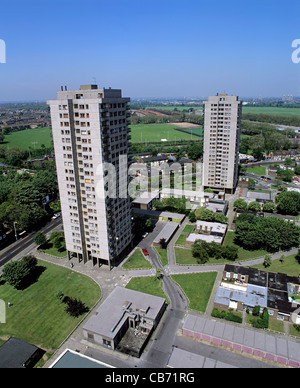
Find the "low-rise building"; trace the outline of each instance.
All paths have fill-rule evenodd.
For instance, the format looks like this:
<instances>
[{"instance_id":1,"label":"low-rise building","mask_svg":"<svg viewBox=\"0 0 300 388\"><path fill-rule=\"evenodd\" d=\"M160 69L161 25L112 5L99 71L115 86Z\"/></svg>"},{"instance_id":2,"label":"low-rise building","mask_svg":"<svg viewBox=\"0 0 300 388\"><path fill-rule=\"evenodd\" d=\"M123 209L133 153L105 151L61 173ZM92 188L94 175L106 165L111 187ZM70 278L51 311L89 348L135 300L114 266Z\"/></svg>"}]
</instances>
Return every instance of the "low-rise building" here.
<instances>
[{"instance_id":1,"label":"low-rise building","mask_svg":"<svg viewBox=\"0 0 300 388\"><path fill-rule=\"evenodd\" d=\"M84 339L91 343L105 347L113 350L117 350L138 357L140 356L152 332L158 324L166 308L166 302L164 298L159 297L117 286L98 308L95 315L88 320L83 327Z\"/></svg>"},{"instance_id":2,"label":"low-rise building","mask_svg":"<svg viewBox=\"0 0 300 388\"><path fill-rule=\"evenodd\" d=\"M251 311L256 306L268 309L269 316L276 319L290 321L296 324L300 324L300 316L298 311L300 307L300 279L285 274L262 271L258 269L232 265L225 265L221 284L218 289L214 302L214 306L221 310L226 310L233 309L239 311L247 309Z\"/></svg>"}]
</instances>

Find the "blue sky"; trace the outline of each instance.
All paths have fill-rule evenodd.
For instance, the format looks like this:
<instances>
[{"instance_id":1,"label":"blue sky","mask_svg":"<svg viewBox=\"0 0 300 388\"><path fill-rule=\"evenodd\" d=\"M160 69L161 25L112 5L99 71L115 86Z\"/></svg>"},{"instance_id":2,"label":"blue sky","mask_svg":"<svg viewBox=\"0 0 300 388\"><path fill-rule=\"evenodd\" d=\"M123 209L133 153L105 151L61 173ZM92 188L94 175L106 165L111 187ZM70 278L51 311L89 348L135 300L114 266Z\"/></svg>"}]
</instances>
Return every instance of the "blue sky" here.
<instances>
[{"instance_id":1,"label":"blue sky","mask_svg":"<svg viewBox=\"0 0 300 388\"><path fill-rule=\"evenodd\" d=\"M0 64L0 101L43 100L54 98L61 85L68 85L69 89L77 89L80 84L92 83L95 77L99 87L123 88L123 95L134 97L200 97L225 92L243 97L294 95L300 96L300 65L291 62L293 40L300 39L300 0L281 1L273 0L248 1L232 0L223 1L179 0L89 0L33 1L2 0L0 7L0 38L6 41L6 64Z\"/></svg>"}]
</instances>

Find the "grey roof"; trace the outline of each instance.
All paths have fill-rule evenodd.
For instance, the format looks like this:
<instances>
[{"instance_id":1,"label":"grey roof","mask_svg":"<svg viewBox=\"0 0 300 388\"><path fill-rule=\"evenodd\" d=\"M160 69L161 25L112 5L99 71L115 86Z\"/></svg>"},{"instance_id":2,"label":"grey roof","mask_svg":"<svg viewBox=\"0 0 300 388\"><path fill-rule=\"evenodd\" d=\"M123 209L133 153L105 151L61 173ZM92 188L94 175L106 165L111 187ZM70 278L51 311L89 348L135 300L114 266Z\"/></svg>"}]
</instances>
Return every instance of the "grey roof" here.
<instances>
[{"instance_id":1,"label":"grey roof","mask_svg":"<svg viewBox=\"0 0 300 388\"><path fill-rule=\"evenodd\" d=\"M215 299L215 303L223 304L224 305L229 306L230 301L241 302L245 305L251 307L258 305L262 307L267 307L267 288L254 285L248 283L246 292L231 289L220 286L217 291Z\"/></svg>"},{"instance_id":2,"label":"grey roof","mask_svg":"<svg viewBox=\"0 0 300 388\"><path fill-rule=\"evenodd\" d=\"M269 193L260 192L248 191L247 196L247 198L255 200L255 199L266 200L271 200L271 194Z\"/></svg>"},{"instance_id":3,"label":"grey roof","mask_svg":"<svg viewBox=\"0 0 300 388\"><path fill-rule=\"evenodd\" d=\"M22 340L12 337L0 347L0 368L23 368L24 365L39 348Z\"/></svg>"},{"instance_id":4,"label":"grey roof","mask_svg":"<svg viewBox=\"0 0 300 388\"><path fill-rule=\"evenodd\" d=\"M146 311L145 316L150 319L154 320L161 309L165 302L164 298L159 297L117 286L98 308L95 315L88 320L83 327L83 330L87 330L97 334L103 335L103 336L114 339L130 313L128 309L130 308L133 313L138 312L141 314Z\"/></svg>"},{"instance_id":5,"label":"grey roof","mask_svg":"<svg viewBox=\"0 0 300 388\"><path fill-rule=\"evenodd\" d=\"M174 222L166 222L166 224L161 231L156 237L153 241L153 243L159 243L161 239L165 239L168 243L169 240L173 235L175 231L179 228L179 224Z\"/></svg>"}]
</instances>

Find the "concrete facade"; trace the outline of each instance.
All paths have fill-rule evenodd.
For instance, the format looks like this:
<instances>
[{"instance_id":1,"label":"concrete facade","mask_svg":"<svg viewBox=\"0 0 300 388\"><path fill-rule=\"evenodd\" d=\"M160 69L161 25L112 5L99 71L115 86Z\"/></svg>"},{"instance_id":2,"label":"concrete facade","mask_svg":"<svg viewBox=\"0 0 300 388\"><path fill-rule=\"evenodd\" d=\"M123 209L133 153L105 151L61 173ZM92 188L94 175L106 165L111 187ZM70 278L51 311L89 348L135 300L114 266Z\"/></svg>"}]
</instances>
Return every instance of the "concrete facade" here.
<instances>
[{"instance_id":1,"label":"concrete facade","mask_svg":"<svg viewBox=\"0 0 300 388\"><path fill-rule=\"evenodd\" d=\"M111 265L114 261L131 242L132 238L131 225L131 201L127 193L128 177L128 157L129 147L128 108L129 98L123 98L121 90L105 89L100 89L95 85L86 85L75 91L63 90L57 93L57 100L47 101L50 108L55 155L66 246L70 256L75 254L81 261L93 260L94 264L106 264Z\"/></svg>"},{"instance_id":2,"label":"concrete facade","mask_svg":"<svg viewBox=\"0 0 300 388\"><path fill-rule=\"evenodd\" d=\"M242 101L239 101L238 97L223 94L211 97L204 104L204 128L203 159L203 182L204 188L211 188L215 190L221 190L228 193L233 193L236 187L238 180L239 146L240 141Z\"/></svg>"}]
</instances>

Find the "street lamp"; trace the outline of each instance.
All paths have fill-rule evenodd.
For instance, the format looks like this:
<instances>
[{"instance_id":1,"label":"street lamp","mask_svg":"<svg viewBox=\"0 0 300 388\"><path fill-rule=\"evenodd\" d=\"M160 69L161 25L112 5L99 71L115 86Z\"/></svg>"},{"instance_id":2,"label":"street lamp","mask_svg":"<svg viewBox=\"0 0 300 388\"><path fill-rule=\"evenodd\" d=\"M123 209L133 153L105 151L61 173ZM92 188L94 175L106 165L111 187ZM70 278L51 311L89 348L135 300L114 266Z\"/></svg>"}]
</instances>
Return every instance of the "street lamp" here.
<instances>
[{"instance_id":1,"label":"street lamp","mask_svg":"<svg viewBox=\"0 0 300 388\"><path fill-rule=\"evenodd\" d=\"M16 227L17 222L14 222L14 227L16 242L18 239Z\"/></svg>"}]
</instances>

